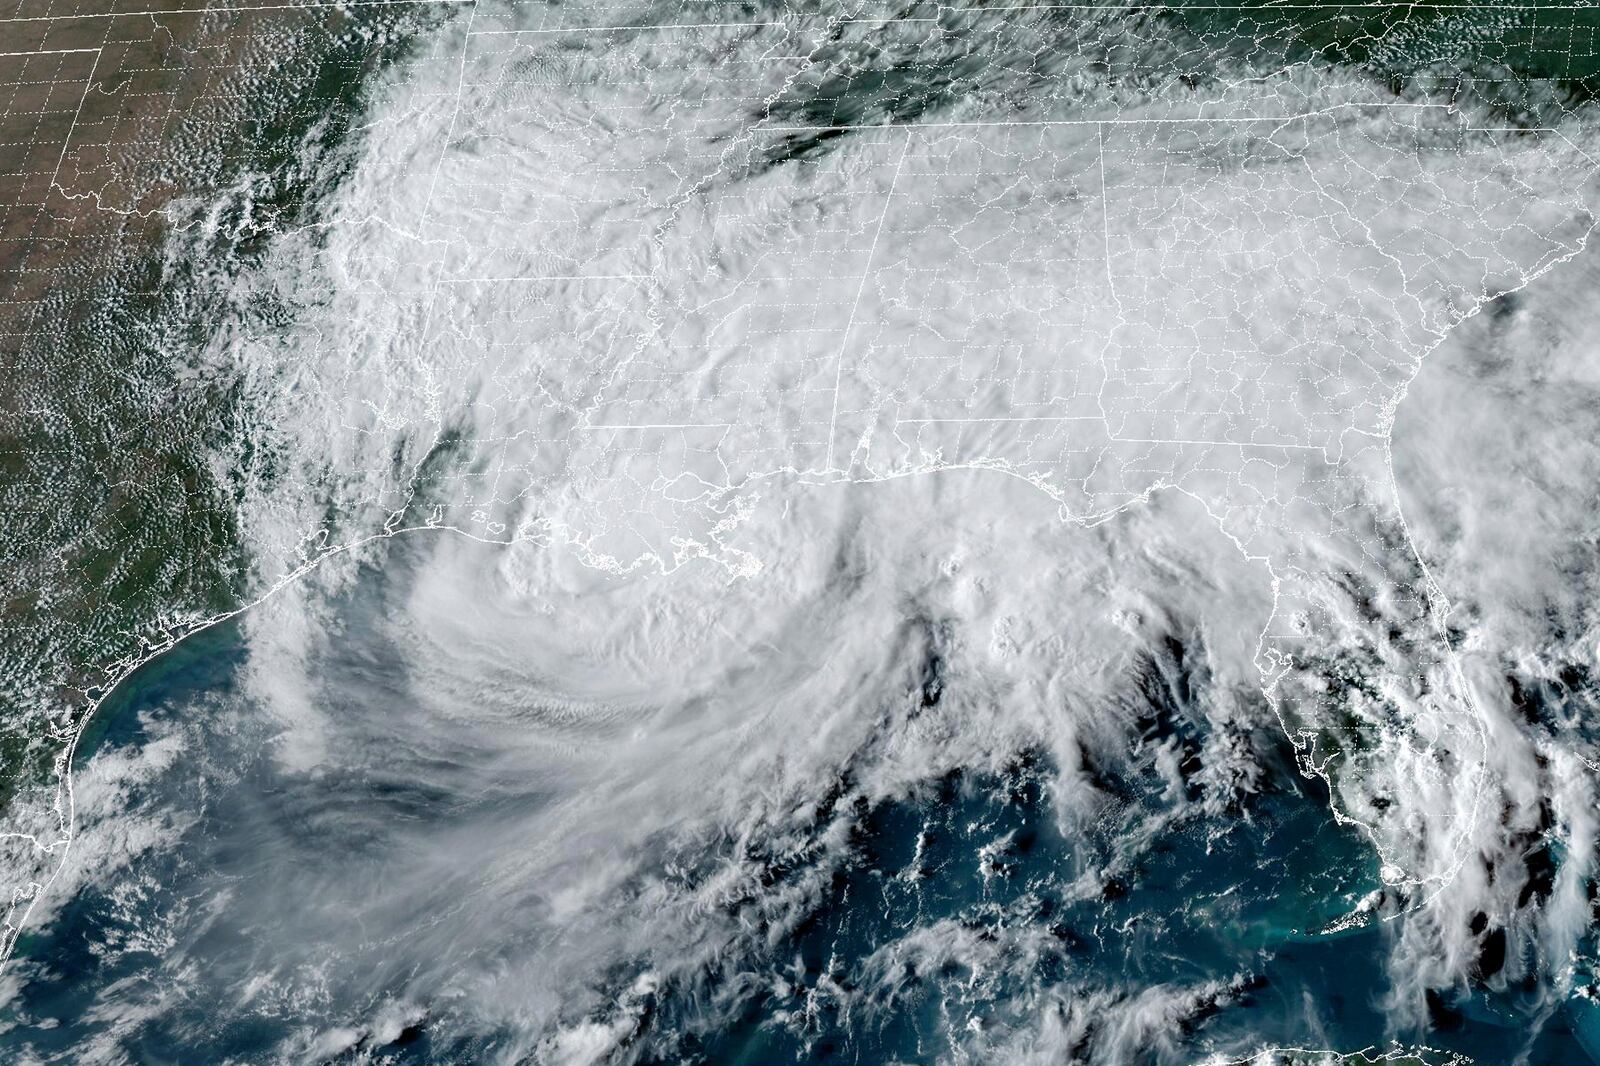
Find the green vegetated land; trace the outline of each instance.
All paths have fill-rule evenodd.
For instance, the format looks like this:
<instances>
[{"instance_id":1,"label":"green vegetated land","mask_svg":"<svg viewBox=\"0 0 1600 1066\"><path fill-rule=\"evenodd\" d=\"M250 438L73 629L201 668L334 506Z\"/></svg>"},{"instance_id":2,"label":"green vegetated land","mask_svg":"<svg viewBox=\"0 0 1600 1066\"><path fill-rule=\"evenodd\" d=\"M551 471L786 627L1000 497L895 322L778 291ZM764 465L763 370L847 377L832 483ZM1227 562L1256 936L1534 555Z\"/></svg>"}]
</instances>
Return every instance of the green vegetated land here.
<instances>
[{"instance_id":1,"label":"green vegetated land","mask_svg":"<svg viewBox=\"0 0 1600 1066\"><path fill-rule=\"evenodd\" d=\"M1537 115L1553 102L1558 106L1590 99L1600 87L1600 7L1584 3L1536 2L1404 4L1244 1L1240 3L1181 2L1159 9L1199 37L1228 36L1239 49L1285 54L1289 59L1316 59L1362 68L1396 83L1426 89L1453 88L1478 93L1512 111L1522 107Z\"/></svg>"},{"instance_id":2,"label":"green vegetated land","mask_svg":"<svg viewBox=\"0 0 1600 1066\"><path fill-rule=\"evenodd\" d=\"M421 5L382 5L79 19L37 35L41 49L77 45L103 48L71 127L37 132L41 160L21 159L18 201L0 213L0 555L0 804L10 805L22 788L53 783L53 768L91 703L128 668L204 618L237 606L247 577L234 519L236 485L208 460L238 429L238 385L225 370L203 365L198 354L237 309L228 302L225 280L259 257L272 231L316 217L321 199L338 184L373 76L398 58L421 29L449 16L449 10ZM77 95L58 65L7 59L23 91ZM200 222L216 205L199 255L174 263L163 254L170 227ZM271 318L276 309L256 306L245 313ZM240 441L245 462L265 462ZM38 178L61 159L53 182Z\"/></svg>"},{"instance_id":3,"label":"green vegetated land","mask_svg":"<svg viewBox=\"0 0 1600 1066\"><path fill-rule=\"evenodd\" d=\"M240 434L238 382L193 358L231 317L245 312L269 323L286 309L236 306L224 293L227 278L251 267L276 229L313 218L353 157L351 142L376 74L401 57L420 32L452 16L456 7L384 3L335 8L92 18L36 35L39 48L58 48L69 31L106 50L87 77L95 88L38 161L0 179L20 190L12 207L0 196L0 598L0 806L30 784L45 783L91 702L135 662L203 618L239 605L249 574L234 523L238 475L271 462ZM1600 85L1600 8L1563 4L1525 5L1253 3L1134 6L1117 17L1159 20L1216 62L1312 60L1355 67L1404 91L1476 93L1520 122L1586 101ZM163 256L166 228L191 198L190 220L221 204L209 242L188 262ZM63 189L41 179L58 159L76 158L71 141L100 138L105 165L58 174ZM208 458L227 443L246 469L219 472ZM137 136L142 108L155 114L154 136ZM220 193L248 181L251 205ZM944 97L924 93L917 106L938 108Z\"/></svg>"}]
</instances>

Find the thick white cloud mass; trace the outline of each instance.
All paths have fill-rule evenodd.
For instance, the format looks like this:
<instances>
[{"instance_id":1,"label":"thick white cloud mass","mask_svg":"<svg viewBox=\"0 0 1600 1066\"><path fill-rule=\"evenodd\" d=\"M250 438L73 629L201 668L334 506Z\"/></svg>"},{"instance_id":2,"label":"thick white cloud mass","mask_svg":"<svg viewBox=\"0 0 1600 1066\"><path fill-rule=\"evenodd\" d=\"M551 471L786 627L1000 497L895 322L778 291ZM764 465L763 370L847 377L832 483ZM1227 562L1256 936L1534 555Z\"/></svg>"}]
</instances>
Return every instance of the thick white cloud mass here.
<instances>
[{"instance_id":1,"label":"thick white cloud mass","mask_svg":"<svg viewBox=\"0 0 1600 1066\"><path fill-rule=\"evenodd\" d=\"M1595 814L1596 327L1576 309L1600 272L1585 246L1596 189L1581 110L1512 131L1502 111L1308 61L1273 66L1126 12L774 11L671 18L640 8L484 7L451 22L388 79L321 225L279 235L266 270L239 280L241 308L270 297L293 312L267 329L246 315L216 336L211 358L242 373L253 419L236 452L219 452L268 599L246 616L239 686L190 715L149 715L143 746L101 753L78 778L79 833L57 899L94 891L155 962L93 992L80 1061L118 1062L152 1025L183 1029L195 998L230 1020L273 1019L285 1032L256 1046L279 1061L385 1061L418 1032L460 1062L650 1061L747 1026L752 1002L799 1042L886 1032L925 1011L918 1061L1125 1062L1247 1055L1278 1040L1412 1039L1472 989L1520 989L1528 1042L1588 981ZM1358 992L1369 1028L1295 985L1300 947L1343 935L1376 957ZM941 810L962 811L968 905L929 902L945 868L917 860ZM858 905L870 867L874 907L905 924L833 930L832 962L810 958L824 914ZM1006 789L1035 790L1036 825L969 813ZM1212 929L1241 954L1185 963L1190 926ZM1214 845L1226 868L1208 888L1162 867L1202 861ZM1289 856L1288 808L1332 818ZM1144 890L1175 909L1112 919ZM882 877L874 850L905 846L905 861Z\"/></svg>"},{"instance_id":2,"label":"thick white cloud mass","mask_svg":"<svg viewBox=\"0 0 1600 1066\"><path fill-rule=\"evenodd\" d=\"M307 604L322 594L303 583L254 614L244 703L157 722L136 763L107 754L78 780L84 825L67 879L119 895L113 911L142 937L165 938L160 969L224 1010L310 1024L276 1050L287 1062L426 1012L440 1033L500 1037L492 1061L593 1061L639 1033L638 1007L655 988L693 989L697 1027L735 1018L741 981L790 980L797 1013L811 1000L869 1025L915 993L915 973L962 967L977 981L1024 980L1060 942L1026 921L1000 938L950 917L921 924L870 951L861 988L805 987L805 968L766 959L836 895L835 879L854 864L869 809L929 797L952 774L1006 776L1032 751L1049 758L1048 819L1085 842L1055 857L1066 897L1097 903L1110 883L1135 877L1151 839L1176 822L1231 818L1257 787L1271 722L1253 686L1239 619L1265 620L1271 589L1218 533L1193 534L1204 513L1180 497L1087 531L1061 524L1048 500L1012 479L954 471L882 486L793 489L787 514L758 511L736 542L770 563L756 577L733 579L710 565L617 577L578 564L563 546L485 546L449 535L411 534L386 554L389 580L329 616ZM1065 1029L1089 1034L1109 1062L1159 1040L1178 1045L1169 1023L1229 995L1230 980L1157 986L1128 999L1122 989L1040 989L1062 1005L989 1035L949 1023L957 1045L1049 1048ZM142 892L128 887L128 863L164 841L188 851L204 889L150 914ZM106 987L96 1005L107 1050L165 1009L166 988L143 980ZM1183 689L1184 735L1159 736L1138 696L1145 679ZM227 833L191 832L167 808L204 800L217 788ZM961 858L981 879L1004 878L1010 839L1002 832ZM1109 774L1145 774L1150 809L1106 789ZM1109 853L1088 842L1102 820L1126 828ZM913 862L903 874L903 906L915 909L920 877ZM227 963L215 955L217 936L239 940ZM1017 558L1048 560L1019 574ZM142 783L154 799L129 801Z\"/></svg>"}]
</instances>

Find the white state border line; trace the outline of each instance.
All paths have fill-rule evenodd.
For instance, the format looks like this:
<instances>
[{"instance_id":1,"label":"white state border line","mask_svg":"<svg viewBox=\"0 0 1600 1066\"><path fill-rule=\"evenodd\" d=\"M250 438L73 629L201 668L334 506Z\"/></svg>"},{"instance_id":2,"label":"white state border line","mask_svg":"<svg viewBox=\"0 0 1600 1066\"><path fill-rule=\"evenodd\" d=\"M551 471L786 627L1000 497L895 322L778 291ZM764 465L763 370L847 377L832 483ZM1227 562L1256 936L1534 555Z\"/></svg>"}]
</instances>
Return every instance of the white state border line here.
<instances>
[{"instance_id":1,"label":"white state border line","mask_svg":"<svg viewBox=\"0 0 1600 1066\"><path fill-rule=\"evenodd\" d=\"M275 11L287 12L362 7L475 5L477 0L312 0L277 4L205 4L188 7L149 8L99 12L0 17L0 24L70 21L135 17ZM1343 2L1315 3L1304 0L1283 4L1238 3L1184 4L1157 1L1146 3L1108 4L1023 4L982 8L984 14L1040 10L1133 11L1237 11L1271 13L1358 10L1409 10L1419 6L1414 0L1360 0ZM503 34L541 34L614 31L778 26L783 22L755 21L693 24L643 24L639 25L546 27L517 30L477 30L472 35ZM1428 6L1440 12L1505 11L1566 12L1598 10L1600 5L1580 1L1560 4L1435 3ZM933 23L939 20L931 17L885 18L861 17L839 20L848 23L895 22ZM680 0L687 6L696 0ZM702 0L710 6L717 0ZM951 5L944 10L958 10Z\"/></svg>"},{"instance_id":2,"label":"white state border line","mask_svg":"<svg viewBox=\"0 0 1600 1066\"><path fill-rule=\"evenodd\" d=\"M60 848L58 861L43 882L31 882L26 888L27 895L14 894L0 934L0 974L12 959L15 947L39 903L60 876L76 834L76 813L73 760L86 728L94 719L102 704L145 665L201 632L227 620L240 616L315 569L329 557L356 549L362 545L420 529L385 528L384 532L359 538L305 561L256 598L231 610L213 616L179 635L169 638L166 644L135 662L121 663L122 672L95 698L74 729L72 737L62 754L62 773L56 784L58 817L61 792L65 793L66 803L64 837L43 845L32 833L0 832L0 839L27 839L42 853L55 856ZM336 0L332 2L269 5L223 5L182 8L0 18L0 24L111 19L127 16L137 17L261 11L289 12L320 9L377 6L411 6L465 4L476 8L476 0ZM1163 3L1120 5L1066 4L1024 5L987 9L996 12L1023 10L1172 10L1171 5ZM1366 2L1315 4L1298 2L1264 10L1294 10L1300 8L1366 9L1411 8L1416 5L1410 0L1366 0ZM1533 10L1560 11L1589 9L1593 4L1581 2L1561 5L1438 4L1443 10ZM1194 10L1263 10L1259 4L1192 5ZM475 540L485 540L468 531L447 526L426 526L420 528L454 532ZM41 50L32 52L4 53L0 55L26 56L71 51L101 51L97 49ZM1545 266L1524 282L1524 286L1553 267L1578 253L1572 252ZM564 29L502 32L583 32L584 26ZM660 428L652 425L610 427L620 429ZM1223 121L1191 118L1189 121ZM1112 513L1122 512L1124 506L1118 506ZM467 37L475 35L469 25ZM1405 398L1402 392L1395 406ZM467 54L463 48L463 68ZM497 31L478 31L479 35ZM1570 139L1552 130L1570 143ZM818 127L828 129L849 127Z\"/></svg>"},{"instance_id":3,"label":"white state border line","mask_svg":"<svg viewBox=\"0 0 1600 1066\"><path fill-rule=\"evenodd\" d=\"M465 6L477 4L477 0L342 0L311 0L307 2L275 4L209 4L186 7L139 9L100 12L0 17L0 25L16 23L44 23L158 16L204 15L254 12L287 12L364 7L459 5Z\"/></svg>"},{"instance_id":4,"label":"white state border line","mask_svg":"<svg viewBox=\"0 0 1600 1066\"><path fill-rule=\"evenodd\" d=\"M60 181L61 170L71 149L73 138L76 131L76 123L80 119L89 94L94 87L99 63L103 55L103 48L72 50L76 52L94 52L94 59L88 72L85 76L83 91L64 139L57 163L52 173L50 188L70 197L66 189L61 186Z\"/></svg>"},{"instance_id":5,"label":"white state border line","mask_svg":"<svg viewBox=\"0 0 1600 1066\"><path fill-rule=\"evenodd\" d=\"M394 8L398 6L475 5L478 0L311 0L305 3L207 3L186 8L131 8L125 11L85 11L67 14L13 14L0 19L0 24L11 22L64 22L97 19L143 18L155 14L227 14L239 11L315 11L330 8ZM1410 10L1419 5L1413 0L1362 0L1340 3L1311 3L1303 2L1264 6L1259 3L1025 3L981 9L984 14L1001 14L1011 11L1260 11L1265 14L1287 11L1363 11ZM474 36L489 34L577 34L610 30L703 29L743 26L782 26L782 22L705 22L701 24L656 24L652 26L578 26L515 30L475 30ZM1595 11L1600 4L1579 3L1435 3L1429 7L1439 11ZM935 18L852 18L842 22L937 22ZM954 5L941 10L957 11ZM686 5L694 0L681 0Z\"/></svg>"},{"instance_id":6,"label":"white state border line","mask_svg":"<svg viewBox=\"0 0 1600 1066\"><path fill-rule=\"evenodd\" d=\"M1184 4L1171 0L1154 0L1148 3L1110 4L1022 4L971 9L976 13L993 14L1028 11L1079 10L1098 12L1139 12L1236 11L1259 13L1386 10L1411 10L1419 4L1405 0L1367 0L1363 2L1316 3L1303 1L1284 4L1241 3L1227 4ZM589 25L578 23L562 26L546 26L517 29L482 29L473 31L470 36L587 33L779 27L790 24L790 20L761 20L690 23L677 22ZM1491 3L1429 4L1432 9L1446 12L1505 11L1556 12L1600 11L1600 3L1580 2L1561 4L1499 4ZM862 15L837 19L838 24L938 24L941 18L924 16ZM963 13L963 9L941 4L941 11ZM351 6L360 6L361 0L356 0ZM452 0L471 3L477 0ZM410 0L421 4L428 0Z\"/></svg>"}]
</instances>

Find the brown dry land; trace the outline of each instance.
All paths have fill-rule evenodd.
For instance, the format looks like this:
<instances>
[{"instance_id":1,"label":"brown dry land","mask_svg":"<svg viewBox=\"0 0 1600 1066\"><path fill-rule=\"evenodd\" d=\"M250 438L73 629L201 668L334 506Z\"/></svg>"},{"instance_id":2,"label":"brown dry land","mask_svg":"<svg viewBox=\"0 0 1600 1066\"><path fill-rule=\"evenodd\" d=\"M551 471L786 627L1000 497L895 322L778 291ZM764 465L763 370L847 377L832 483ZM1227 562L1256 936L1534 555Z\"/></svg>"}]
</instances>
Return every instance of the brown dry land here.
<instances>
[{"instance_id":1,"label":"brown dry land","mask_svg":"<svg viewBox=\"0 0 1600 1066\"><path fill-rule=\"evenodd\" d=\"M67 831L60 773L94 701L139 663L205 618L235 606L243 580L230 492L208 461L209 447L230 434L235 383L195 359L227 312L225 279L257 255L273 224L309 217L331 173L326 165L359 118L369 74L394 57L431 9L427 4L387 3L208 6L188 0L0 0L0 842L0 909L31 897L51 857L11 833L31 833L43 849ZM217 205L248 203L250 218L225 218L213 237L186 241L188 262L174 262L167 239L178 217L192 223ZM16 932L0 927L0 958ZM249 196L226 196L245 183Z\"/></svg>"}]
</instances>

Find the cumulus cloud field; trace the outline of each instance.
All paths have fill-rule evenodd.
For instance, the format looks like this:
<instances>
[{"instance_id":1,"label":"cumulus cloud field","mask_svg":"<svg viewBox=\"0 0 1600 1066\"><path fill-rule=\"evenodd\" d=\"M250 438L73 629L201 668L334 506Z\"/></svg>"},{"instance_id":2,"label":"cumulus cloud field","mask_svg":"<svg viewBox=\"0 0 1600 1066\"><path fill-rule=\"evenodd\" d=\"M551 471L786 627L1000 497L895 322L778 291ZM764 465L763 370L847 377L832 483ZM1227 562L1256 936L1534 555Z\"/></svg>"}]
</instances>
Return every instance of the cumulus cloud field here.
<instances>
[{"instance_id":1,"label":"cumulus cloud field","mask_svg":"<svg viewBox=\"0 0 1600 1066\"><path fill-rule=\"evenodd\" d=\"M31 919L46 952L21 951L6 974L18 1062L144 1062L161 1043L221 1062L1312 1062L1399 1045L1425 1061L1577 1062L1600 1051L1594 992L1597 392L1591 107L1535 84L1516 107L1436 74L1513 26L1502 18L1381 41L1423 73L1403 80L1298 52L1264 33L1121 8L477 4L456 13L386 71L312 223L275 233L261 266L228 279L232 310L208 338L196 370L237 379L245 416L207 460L234 492L257 603L133 698L73 778L77 833L56 883ZM219 212L176 207L170 258L200 255Z\"/></svg>"}]
</instances>

